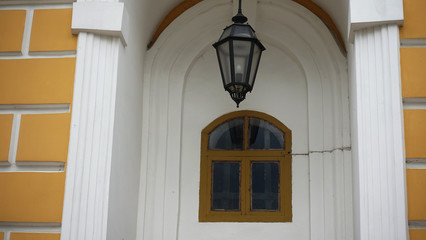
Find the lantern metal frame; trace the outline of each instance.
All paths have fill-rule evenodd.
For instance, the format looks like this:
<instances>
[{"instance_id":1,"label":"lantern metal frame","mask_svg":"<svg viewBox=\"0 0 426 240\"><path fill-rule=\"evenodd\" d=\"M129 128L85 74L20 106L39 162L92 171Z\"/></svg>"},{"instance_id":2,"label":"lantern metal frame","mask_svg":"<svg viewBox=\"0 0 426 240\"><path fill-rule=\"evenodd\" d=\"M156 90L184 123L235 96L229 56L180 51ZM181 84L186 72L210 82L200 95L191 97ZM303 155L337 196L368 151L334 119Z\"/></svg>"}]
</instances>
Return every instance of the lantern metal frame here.
<instances>
[{"instance_id":1,"label":"lantern metal frame","mask_svg":"<svg viewBox=\"0 0 426 240\"><path fill-rule=\"evenodd\" d=\"M218 41L212 45L216 50L219 65L221 73L222 81L225 90L229 92L231 97L236 103L238 108L240 102L244 100L247 92L251 92L253 88L258 70L262 53L265 49L265 48L256 36L255 31L250 25L245 23L248 19L242 14L241 5L241 0L239 0L239 7L238 12L232 19L234 23L231 25L226 27ZM251 44L247 62L243 81L237 81L236 77L235 66L234 41L243 41L250 42ZM229 70L230 82L227 84L223 66L223 61L222 63L219 47L223 44L229 44L229 59L227 58L230 69ZM260 49L257 61L254 66L253 66L253 59L255 44ZM255 72L252 73L252 67L255 67ZM251 74L253 79L250 85Z\"/></svg>"}]
</instances>

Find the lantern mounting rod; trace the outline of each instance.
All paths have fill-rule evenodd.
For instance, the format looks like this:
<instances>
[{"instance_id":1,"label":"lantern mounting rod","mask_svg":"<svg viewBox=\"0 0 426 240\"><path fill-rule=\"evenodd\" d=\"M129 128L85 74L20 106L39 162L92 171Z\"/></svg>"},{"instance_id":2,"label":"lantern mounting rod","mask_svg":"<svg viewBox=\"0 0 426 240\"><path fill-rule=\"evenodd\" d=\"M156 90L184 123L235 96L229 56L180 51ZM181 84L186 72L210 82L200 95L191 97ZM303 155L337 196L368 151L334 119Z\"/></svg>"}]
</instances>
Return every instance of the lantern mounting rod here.
<instances>
[{"instance_id":1,"label":"lantern mounting rod","mask_svg":"<svg viewBox=\"0 0 426 240\"><path fill-rule=\"evenodd\" d=\"M239 5L238 12L232 19L233 22L236 23L243 23L247 22L248 19L242 14L241 3L242 0L239 0Z\"/></svg>"}]
</instances>

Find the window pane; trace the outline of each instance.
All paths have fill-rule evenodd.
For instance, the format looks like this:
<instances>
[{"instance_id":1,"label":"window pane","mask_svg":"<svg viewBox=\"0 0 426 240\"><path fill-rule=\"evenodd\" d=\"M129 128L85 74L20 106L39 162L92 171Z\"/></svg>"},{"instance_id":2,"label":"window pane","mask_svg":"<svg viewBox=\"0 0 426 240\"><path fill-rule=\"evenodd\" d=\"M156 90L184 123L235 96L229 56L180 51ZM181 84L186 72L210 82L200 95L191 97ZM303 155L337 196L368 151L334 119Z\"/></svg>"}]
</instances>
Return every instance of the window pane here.
<instances>
[{"instance_id":1,"label":"window pane","mask_svg":"<svg viewBox=\"0 0 426 240\"><path fill-rule=\"evenodd\" d=\"M264 149L275 150L284 149L284 133L274 126L267 121L256 118L249 118L249 149Z\"/></svg>"},{"instance_id":2,"label":"window pane","mask_svg":"<svg viewBox=\"0 0 426 240\"><path fill-rule=\"evenodd\" d=\"M240 163L236 162L213 162L212 165L213 170L212 189L212 210L240 210Z\"/></svg>"},{"instance_id":3,"label":"window pane","mask_svg":"<svg viewBox=\"0 0 426 240\"><path fill-rule=\"evenodd\" d=\"M251 209L254 210L279 210L279 162L252 162L252 176Z\"/></svg>"},{"instance_id":4,"label":"window pane","mask_svg":"<svg viewBox=\"0 0 426 240\"><path fill-rule=\"evenodd\" d=\"M209 150L239 150L243 148L243 136L244 118L237 118L226 122L220 125L212 131L209 135Z\"/></svg>"}]
</instances>

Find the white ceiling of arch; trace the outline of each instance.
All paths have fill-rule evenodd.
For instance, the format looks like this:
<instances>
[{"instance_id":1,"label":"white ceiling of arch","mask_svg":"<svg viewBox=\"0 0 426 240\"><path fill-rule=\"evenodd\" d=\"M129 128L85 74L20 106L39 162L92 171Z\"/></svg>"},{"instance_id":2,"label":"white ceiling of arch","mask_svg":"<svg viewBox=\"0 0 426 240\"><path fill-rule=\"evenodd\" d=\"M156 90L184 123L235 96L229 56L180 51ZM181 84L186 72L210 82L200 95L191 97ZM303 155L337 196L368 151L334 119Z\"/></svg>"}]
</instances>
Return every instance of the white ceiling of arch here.
<instances>
[{"instance_id":1,"label":"white ceiling of arch","mask_svg":"<svg viewBox=\"0 0 426 240\"><path fill-rule=\"evenodd\" d=\"M330 16L333 20L337 26L346 44L347 44L348 18L348 12L349 0L311 0L314 2L326 11ZM153 34L157 27L170 11L180 3L184 0L151 0L148 2L148 6L150 18L149 25L148 27ZM150 39L152 36L149 36Z\"/></svg>"}]
</instances>

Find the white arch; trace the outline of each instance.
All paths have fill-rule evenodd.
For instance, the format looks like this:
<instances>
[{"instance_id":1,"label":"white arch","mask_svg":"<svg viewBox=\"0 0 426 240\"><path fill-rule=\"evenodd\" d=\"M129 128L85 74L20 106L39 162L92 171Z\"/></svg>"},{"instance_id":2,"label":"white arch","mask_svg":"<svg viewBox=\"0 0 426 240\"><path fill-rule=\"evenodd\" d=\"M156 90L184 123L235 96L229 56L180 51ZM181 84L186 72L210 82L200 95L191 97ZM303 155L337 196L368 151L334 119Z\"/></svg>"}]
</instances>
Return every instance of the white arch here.
<instances>
[{"instance_id":1,"label":"white arch","mask_svg":"<svg viewBox=\"0 0 426 240\"><path fill-rule=\"evenodd\" d=\"M312 170L311 181L311 235L318 239L352 239L351 224L351 205L344 205L351 202L351 182L348 94L346 60L327 28L318 17L303 7L291 1L273 0L259 0L257 6L256 30L262 41L275 46L288 53L297 61L306 76L308 91L309 136L309 156ZM193 64L217 39L225 26L231 24L232 4L231 0L206 0L191 8L174 21L163 33L148 53L145 69L144 84L144 110L142 160L142 175L147 177L140 182L147 187L140 192L139 226L138 239L177 239L177 231L179 210L180 148L183 91L186 77ZM331 172L331 177L324 175Z\"/></svg>"}]
</instances>

